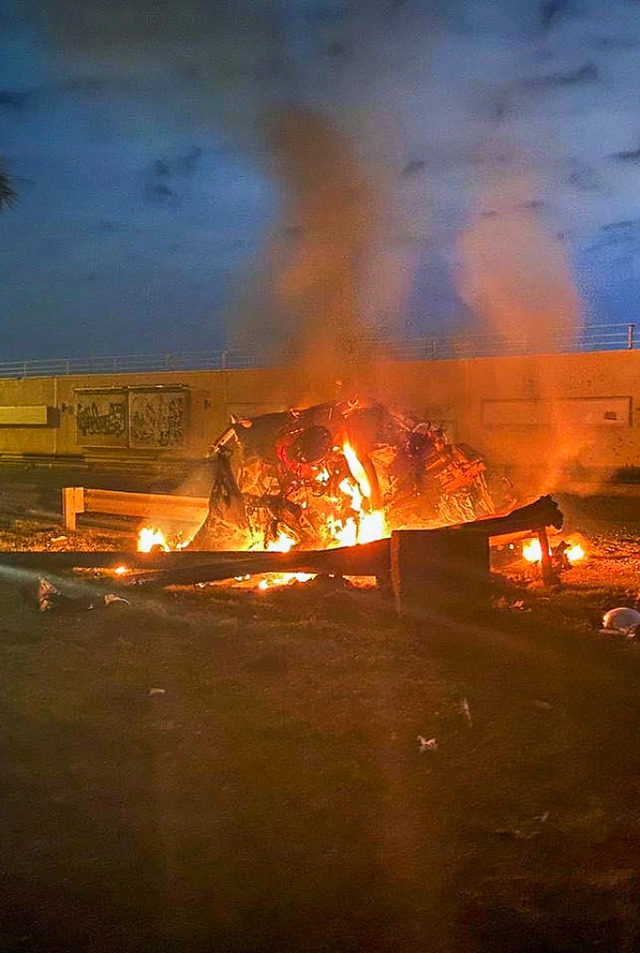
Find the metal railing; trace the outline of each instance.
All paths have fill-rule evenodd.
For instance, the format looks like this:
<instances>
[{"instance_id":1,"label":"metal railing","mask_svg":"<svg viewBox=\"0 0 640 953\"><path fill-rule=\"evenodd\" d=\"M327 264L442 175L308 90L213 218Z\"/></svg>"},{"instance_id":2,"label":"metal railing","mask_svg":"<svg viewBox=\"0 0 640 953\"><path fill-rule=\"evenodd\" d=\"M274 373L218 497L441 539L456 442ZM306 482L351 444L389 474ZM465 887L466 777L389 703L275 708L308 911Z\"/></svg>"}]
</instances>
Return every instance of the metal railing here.
<instances>
[{"instance_id":1,"label":"metal railing","mask_svg":"<svg viewBox=\"0 0 640 953\"><path fill-rule=\"evenodd\" d=\"M545 345L523 334L506 338L496 334L471 334L429 335L382 338L373 334L364 336L358 347L363 359L378 351L386 360L409 361L509 356L552 352L630 350L635 348L635 324L587 325L576 334L569 334L565 331L550 332L547 338L553 344ZM31 360L0 362L0 378L46 377L75 375L80 376L104 374L237 369L284 365L292 363L292 357L281 353L275 357L256 345L253 350L225 349L167 354L147 354Z\"/></svg>"}]
</instances>

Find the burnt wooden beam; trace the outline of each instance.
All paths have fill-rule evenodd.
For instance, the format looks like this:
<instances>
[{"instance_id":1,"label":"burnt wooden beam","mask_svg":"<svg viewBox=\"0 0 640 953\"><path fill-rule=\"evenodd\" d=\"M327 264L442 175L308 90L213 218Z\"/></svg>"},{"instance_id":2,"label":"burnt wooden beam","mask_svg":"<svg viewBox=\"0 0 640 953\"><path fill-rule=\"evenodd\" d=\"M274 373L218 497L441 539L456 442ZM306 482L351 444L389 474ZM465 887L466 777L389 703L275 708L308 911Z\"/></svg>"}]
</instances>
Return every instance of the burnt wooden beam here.
<instances>
[{"instance_id":1,"label":"burnt wooden beam","mask_svg":"<svg viewBox=\"0 0 640 953\"><path fill-rule=\"evenodd\" d=\"M18 568L57 571L76 568L102 568L113 569L123 564L131 569L165 570L187 565L194 566L200 563L207 563L217 556L222 560L232 561L235 557L247 554L227 552L221 553L178 551L164 552L155 550L149 553L130 551L72 551L25 550L0 552L0 566Z\"/></svg>"},{"instance_id":2,"label":"burnt wooden beam","mask_svg":"<svg viewBox=\"0 0 640 953\"><path fill-rule=\"evenodd\" d=\"M466 532L475 532L491 537L526 531L536 533L540 527L548 527L552 526L557 529L562 529L564 518L557 504L550 495L546 495L525 506L515 509L505 516L491 517L449 527L450 531L464 530Z\"/></svg>"},{"instance_id":3,"label":"burnt wooden beam","mask_svg":"<svg viewBox=\"0 0 640 953\"><path fill-rule=\"evenodd\" d=\"M137 572L134 580L138 583L155 582L160 585L187 584L203 581L215 581L242 575L272 572L302 572L353 575L377 575L389 570L389 538L367 544L321 551L294 551L287 553L256 551L188 552L190 551L140 553L136 552L67 552L25 551L0 553L0 568L30 570L56 573L76 568L114 569L122 565Z\"/></svg>"},{"instance_id":4,"label":"burnt wooden beam","mask_svg":"<svg viewBox=\"0 0 640 953\"><path fill-rule=\"evenodd\" d=\"M139 585L188 585L200 582L218 581L239 576L272 573L303 572L307 573L382 577L388 575L390 562L390 539L383 539L366 544L320 551L292 551L287 553L267 552L199 553L200 561L194 564L181 566L163 571L139 574L131 580Z\"/></svg>"},{"instance_id":5,"label":"burnt wooden beam","mask_svg":"<svg viewBox=\"0 0 640 953\"><path fill-rule=\"evenodd\" d=\"M55 573L74 568L114 569L122 564L136 573L121 577L121 583L150 586L189 585L263 573L303 572L358 576L374 576L386 583L391 580L400 612L408 606L429 606L436 597L444 606L460 605L463 601L488 602L489 538L521 532L546 533L545 526L562 527L563 516L554 500L546 496L505 516L430 530L398 530L390 538L362 545L318 551L294 550L288 553L233 551L124 552L55 552L37 551L0 553L0 572L19 569ZM543 577L547 583L553 581L543 565Z\"/></svg>"}]
</instances>

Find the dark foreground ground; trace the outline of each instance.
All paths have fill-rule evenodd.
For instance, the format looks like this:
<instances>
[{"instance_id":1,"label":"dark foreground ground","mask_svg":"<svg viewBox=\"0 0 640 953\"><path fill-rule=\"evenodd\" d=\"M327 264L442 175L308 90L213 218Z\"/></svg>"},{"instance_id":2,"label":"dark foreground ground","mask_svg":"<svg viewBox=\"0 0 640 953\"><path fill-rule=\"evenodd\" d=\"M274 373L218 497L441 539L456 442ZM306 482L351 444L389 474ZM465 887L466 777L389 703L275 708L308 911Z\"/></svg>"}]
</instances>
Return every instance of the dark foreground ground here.
<instances>
[{"instance_id":1,"label":"dark foreground ground","mask_svg":"<svg viewBox=\"0 0 640 953\"><path fill-rule=\"evenodd\" d=\"M40 614L23 596L14 577L0 576L0 759L0 951L198 951L636 951L640 942L640 643L596 635L594 620L616 604L636 605L640 588L640 534L622 525L604 527L584 519L593 546L589 561L566 574L564 590L550 593L516 571L492 611L467 606L463 623L424 616L403 624L374 593L313 586L263 594L213 587L150 595L133 593L130 605Z\"/></svg>"}]
</instances>

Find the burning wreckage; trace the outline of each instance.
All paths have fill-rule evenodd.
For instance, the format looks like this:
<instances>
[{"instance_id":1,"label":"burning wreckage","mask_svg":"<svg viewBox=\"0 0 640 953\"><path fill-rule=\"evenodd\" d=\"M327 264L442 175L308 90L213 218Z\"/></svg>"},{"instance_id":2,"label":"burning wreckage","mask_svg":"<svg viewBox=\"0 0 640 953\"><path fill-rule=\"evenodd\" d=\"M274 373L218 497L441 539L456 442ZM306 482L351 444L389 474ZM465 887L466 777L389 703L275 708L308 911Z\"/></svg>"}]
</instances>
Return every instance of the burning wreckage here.
<instances>
[{"instance_id":1,"label":"burning wreckage","mask_svg":"<svg viewBox=\"0 0 640 953\"><path fill-rule=\"evenodd\" d=\"M427 528L473 520L494 514L514 501L501 482L498 500L489 488L487 466L479 454L465 443L449 443L442 428L405 413L399 413L379 403L365 403L355 400L329 402L301 409L240 419L236 418L208 449L213 478L207 518L190 544L191 549L242 549L262 547L267 550L320 549L367 542L381 538L400 527Z\"/></svg>"}]
</instances>

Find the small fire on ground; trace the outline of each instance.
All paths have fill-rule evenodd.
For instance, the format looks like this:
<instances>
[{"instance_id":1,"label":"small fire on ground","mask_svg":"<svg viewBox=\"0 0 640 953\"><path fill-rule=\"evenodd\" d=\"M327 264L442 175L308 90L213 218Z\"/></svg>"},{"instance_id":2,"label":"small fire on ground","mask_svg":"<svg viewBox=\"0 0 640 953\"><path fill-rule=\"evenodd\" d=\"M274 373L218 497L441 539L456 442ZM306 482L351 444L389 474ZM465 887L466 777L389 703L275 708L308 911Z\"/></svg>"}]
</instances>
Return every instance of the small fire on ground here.
<instances>
[{"instance_id":1,"label":"small fire on ground","mask_svg":"<svg viewBox=\"0 0 640 953\"><path fill-rule=\"evenodd\" d=\"M137 547L138 551L144 553L150 553L154 548L158 548L166 552L172 551L163 532L157 528L151 527L143 527L139 533Z\"/></svg>"},{"instance_id":2,"label":"small fire on ground","mask_svg":"<svg viewBox=\"0 0 640 953\"><path fill-rule=\"evenodd\" d=\"M522 556L528 562L533 563L540 562L542 555L542 549L538 537L523 541L522 550ZM562 541L559 545L564 547L564 557L572 564L576 563L583 559L586 555L584 547L578 542ZM551 550L552 555L555 555L557 548L552 545Z\"/></svg>"},{"instance_id":3,"label":"small fire on ground","mask_svg":"<svg viewBox=\"0 0 640 953\"><path fill-rule=\"evenodd\" d=\"M177 551L184 549L188 546L191 539L183 540L179 537L174 540L170 543L168 538L163 531L156 527L143 527L139 532L137 543L137 551L144 553L151 553L154 549L166 552Z\"/></svg>"}]
</instances>

